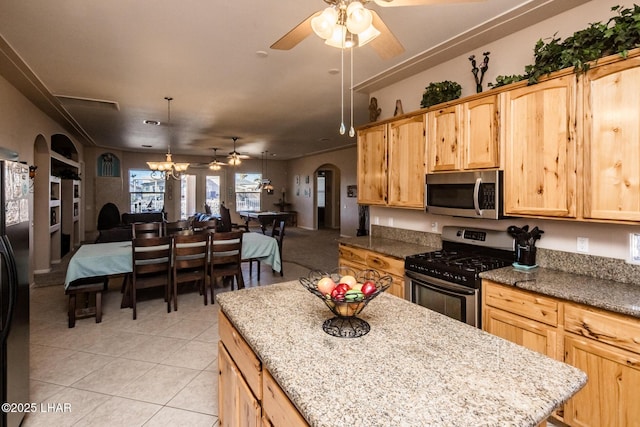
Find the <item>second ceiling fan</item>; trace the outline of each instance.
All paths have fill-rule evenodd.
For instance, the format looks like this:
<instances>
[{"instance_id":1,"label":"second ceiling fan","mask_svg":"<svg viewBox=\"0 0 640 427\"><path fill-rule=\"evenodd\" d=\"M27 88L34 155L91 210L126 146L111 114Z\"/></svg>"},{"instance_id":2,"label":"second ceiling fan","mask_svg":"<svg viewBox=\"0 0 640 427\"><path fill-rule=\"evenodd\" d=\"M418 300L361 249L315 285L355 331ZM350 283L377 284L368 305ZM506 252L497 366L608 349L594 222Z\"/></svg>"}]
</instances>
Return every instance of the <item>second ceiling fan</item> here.
<instances>
[{"instance_id":1,"label":"second ceiling fan","mask_svg":"<svg viewBox=\"0 0 640 427\"><path fill-rule=\"evenodd\" d=\"M323 0L330 5L326 9L316 12L292 29L272 45L271 49L290 50L307 37L313 32L325 40L326 44L339 48L348 48L369 44L383 60L390 59L405 52L403 46L374 10L365 7L366 4L372 1L381 7L417 6L434 4L476 2L486 0Z\"/></svg>"}]
</instances>

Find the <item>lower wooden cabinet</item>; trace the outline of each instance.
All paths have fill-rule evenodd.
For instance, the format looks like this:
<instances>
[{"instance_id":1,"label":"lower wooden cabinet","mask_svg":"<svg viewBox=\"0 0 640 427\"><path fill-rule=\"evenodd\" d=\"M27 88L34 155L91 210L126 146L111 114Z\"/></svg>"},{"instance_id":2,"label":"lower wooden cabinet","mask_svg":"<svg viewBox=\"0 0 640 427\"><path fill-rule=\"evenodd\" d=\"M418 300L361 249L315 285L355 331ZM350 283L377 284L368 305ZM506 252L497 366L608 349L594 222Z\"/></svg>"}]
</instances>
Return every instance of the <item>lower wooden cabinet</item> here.
<instances>
[{"instance_id":1,"label":"lower wooden cabinet","mask_svg":"<svg viewBox=\"0 0 640 427\"><path fill-rule=\"evenodd\" d=\"M483 285L483 330L579 368L587 374L589 382L555 415L571 426L640 426L640 407L637 403L637 398L640 394L640 319L553 298L484 280Z\"/></svg>"},{"instance_id":2,"label":"lower wooden cabinet","mask_svg":"<svg viewBox=\"0 0 640 427\"><path fill-rule=\"evenodd\" d=\"M589 339L571 335L566 335L565 340L565 362L582 370L588 375L588 381L585 387L570 400L565 407L564 422L574 426L640 426L640 405L638 405L638 398L640 391L640 355Z\"/></svg>"},{"instance_id":3,"label":"lower wooden cabinet","mask_svg":"<svg viewBox=\"0 0 640 427\"><path fill-rule=\"evenodd\" d=\"M405 293L404 274L404 260L364 249L343 244L339 244L339 266L350 267L357 270L369 269L373 269L377 271L382 275L389 275L392 279L391 287L386 291L390 294L403 298Z\"/></svg>"},{"instance_id":4,"label":"lower wooden cabinet","mask_svg":"<svg viewBox=\"0 0 640 427\"><path fill-rule=\"evenodd\" d=\"M219 330L220 340L218 344L218 388L219 422L220 427L252 427L256 426L295 427L308 425L301 415L266 369L262 368L261 362L229 320L223 313L219 311Z\"/></svg>"}]
</instances>

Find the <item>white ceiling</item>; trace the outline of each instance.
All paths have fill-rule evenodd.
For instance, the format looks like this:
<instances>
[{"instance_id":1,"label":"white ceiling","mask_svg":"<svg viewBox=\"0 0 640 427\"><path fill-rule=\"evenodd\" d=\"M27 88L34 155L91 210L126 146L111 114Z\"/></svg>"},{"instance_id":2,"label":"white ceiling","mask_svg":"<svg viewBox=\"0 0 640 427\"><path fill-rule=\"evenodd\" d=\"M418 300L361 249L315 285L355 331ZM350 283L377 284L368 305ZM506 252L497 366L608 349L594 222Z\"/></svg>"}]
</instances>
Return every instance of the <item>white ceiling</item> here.
<instances>
[{"instance_id":1,"label":"white ceiling","mask_svg":"<svg viewBox=\"0 0 640 427\"><path fill-rule=\"evenodd\" d=\"M143 124L145 119L167 122L166 96L172 96L171 117L174 139L171 147L172 153L211 156L213 146L223 155L232 150L232 136L238 136L237 150L259 158L264 149L283 160L354 144L354 138L339 135L341 91L340 74L331 74L328 70L340 68L340 50L326 46L313 34L290 51L270 50L269 46L309 15L327 6L322 0L181 0L55 0L0 0L1 73L74 134L84 136L89 144L134 151L167 152L168 127ZM406 49L405 53L388 61L381 60L369 46L355 52L354 83L359 87L386 85L403 76L393 71L411 66L414 73L431 65L418 59L437 48L451 56L459 53L447 46L460 34L493 28L475 41L482 44L588 0L488 0L481 2L386 8L370 3L366 6L376 10ZM355 94L356 127L368 121L368 96L364 90ZM113 102L117 104L71 102L50 95ZM520 20L512 20L515 11L524 11ZM349 111L344 118L349 127ZM348 86L348 69L344 80Z\"/></svg>"}]
</instances>

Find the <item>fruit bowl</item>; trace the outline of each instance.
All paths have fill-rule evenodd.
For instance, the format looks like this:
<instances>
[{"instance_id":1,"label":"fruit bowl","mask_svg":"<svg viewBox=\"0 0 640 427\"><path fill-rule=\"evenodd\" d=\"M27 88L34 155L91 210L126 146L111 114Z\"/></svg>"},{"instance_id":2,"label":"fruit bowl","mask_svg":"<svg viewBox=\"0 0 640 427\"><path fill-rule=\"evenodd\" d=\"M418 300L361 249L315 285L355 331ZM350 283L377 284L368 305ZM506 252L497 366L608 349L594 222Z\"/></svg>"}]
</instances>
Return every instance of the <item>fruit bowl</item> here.
<instances>
[{"instance_id":1,"label":"fruit bowl","mask_svg":"<svg viewBox=\"0 0 640 427\"><path fill-rule=\"evenodd\" d=\"M326 320L323 325L323 330L330 335L338 337L359 337L369 332L370 326L367 322L357 317L371 300L390 287L393 279L389 276L381 276L376 270L356 270L346 267L340 267L330 272L311 271L307 277L300 278L300 283L309 291L321 299L336 317Z\"/></svg>"}]
</instances>

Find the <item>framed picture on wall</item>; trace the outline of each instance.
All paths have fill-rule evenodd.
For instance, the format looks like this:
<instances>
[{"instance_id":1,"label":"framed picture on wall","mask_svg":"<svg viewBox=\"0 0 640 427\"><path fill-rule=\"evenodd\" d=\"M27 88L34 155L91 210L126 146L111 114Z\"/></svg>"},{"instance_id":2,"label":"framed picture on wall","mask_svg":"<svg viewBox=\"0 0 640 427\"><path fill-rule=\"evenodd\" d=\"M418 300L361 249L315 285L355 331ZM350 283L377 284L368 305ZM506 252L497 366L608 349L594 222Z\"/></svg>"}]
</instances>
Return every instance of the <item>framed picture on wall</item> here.
<instances>
[{"instance_id":1,"label":"framed picture on wall","mask_svg":"<svg viewBox=\"0 0 640 427\"><path fill-rule=\"evenodd\" d=\"M347 197L354 198L352 197L357 197L357 185L348 185L347 188Z\"/></svg>"},{"instance_id":2,"label":"framed picture on wall","mask_svg":"<svg viewBox=\"0 0 640 427\"><path fill-rule=\"evenodd\" d=\"M299 175L295 175L295 184L298 185L300 184L300 177Z\"/></svg>"},{"instance_id":3,"label":"framed picture on wall","mask_svg":"<svg viewBox=\"0 0 640 427\"><path fill-rule=\"evenodd\" d=\"M305 178L305 183L308 184L310 183L310 177L308 174Z\"/></svg>"}]
</instances>

